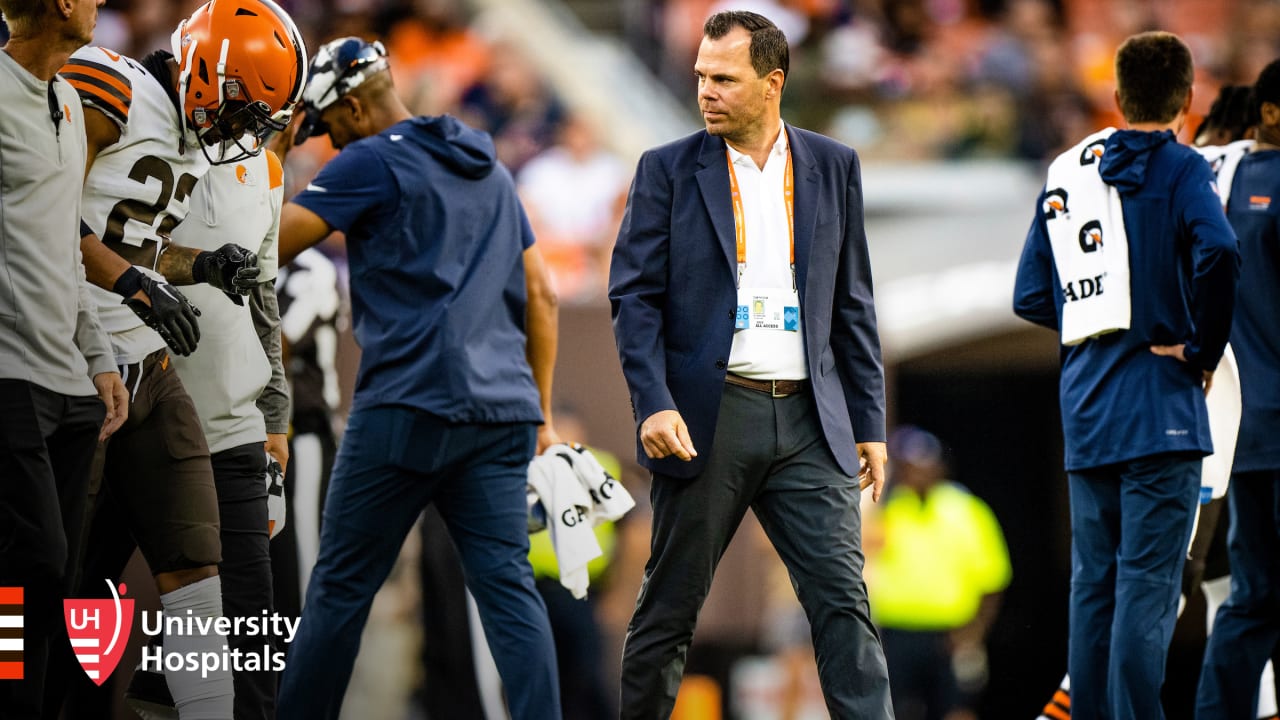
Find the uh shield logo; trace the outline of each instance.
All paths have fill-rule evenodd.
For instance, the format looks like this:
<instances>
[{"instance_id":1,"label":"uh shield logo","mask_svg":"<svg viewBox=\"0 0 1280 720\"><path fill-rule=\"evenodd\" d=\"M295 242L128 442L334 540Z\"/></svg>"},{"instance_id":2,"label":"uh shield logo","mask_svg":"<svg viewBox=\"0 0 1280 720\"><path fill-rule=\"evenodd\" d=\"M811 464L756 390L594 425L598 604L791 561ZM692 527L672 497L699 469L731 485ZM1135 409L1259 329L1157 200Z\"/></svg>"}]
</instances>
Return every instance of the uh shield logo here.
<instances>
[{"instance_id":1,"label":"uh shield logo","mask_svg":"<svg viewBox=\"0 0 1280 720\"><path fill-rule=\"evenodd\" d=\"M134 600L119 598L127 589L123 583L119 587L119 594L110 580L106 580L112 599L64 599L64 617L73 652L87 675L99 687L117 666L127 645L132 625Z\"/></svg>"}]
</instances>

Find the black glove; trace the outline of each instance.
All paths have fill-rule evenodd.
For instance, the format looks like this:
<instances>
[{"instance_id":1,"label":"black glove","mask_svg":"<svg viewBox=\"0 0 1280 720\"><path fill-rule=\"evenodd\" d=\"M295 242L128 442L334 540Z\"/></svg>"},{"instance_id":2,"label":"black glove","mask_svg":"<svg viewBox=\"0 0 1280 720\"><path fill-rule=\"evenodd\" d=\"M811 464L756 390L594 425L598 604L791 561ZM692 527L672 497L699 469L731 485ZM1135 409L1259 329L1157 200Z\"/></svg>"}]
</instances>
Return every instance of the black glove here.
<instances>
[{"instance_id":1,"label":"black glove","mask_svg":"<svg viewBox=\"0 0 1280 720\"><path fill-rule=\"evenodd\" d=\"M202 313L190 303L186 297L171 285L143 274L138 282L150 301L150 306L138 299L126 298L123 302L150 327L158 333L174 353L187 357L195 350L201 335L196 318Z\"/></svg>"},{"instance_id":2,"label":"black glove","mask_svg":"<svg viewBox=\"0 0 1280 720\"><path fill-rule=\"evenodd\" d=\"M198 254L193 262L192 275L196 283L203 282L224 292L236 304L243 305L242 295L248 295L252 288L256 286L260 269L257 265L257 258L256 254L233 243L229 243L212 252L205 251Z\"/></svg>"}]
</instances>

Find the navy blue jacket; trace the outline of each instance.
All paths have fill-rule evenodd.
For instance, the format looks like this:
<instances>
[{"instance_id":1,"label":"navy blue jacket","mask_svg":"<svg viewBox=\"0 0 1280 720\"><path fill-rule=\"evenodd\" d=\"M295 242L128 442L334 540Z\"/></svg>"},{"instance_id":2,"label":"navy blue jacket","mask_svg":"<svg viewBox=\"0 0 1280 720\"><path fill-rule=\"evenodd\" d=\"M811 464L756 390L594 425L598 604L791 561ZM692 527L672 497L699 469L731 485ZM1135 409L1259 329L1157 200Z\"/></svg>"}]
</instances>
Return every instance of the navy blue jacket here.
<instances>
[{"instance_id":1,"label":"navy blue jacket","mask_svg":"<svg viewBox=\"0 0 1280 720\"><path fill-rule=\"evenodd\" d=\"M1242 391L1242 414L1233 471L1280 470L1280 309L1280 151L1253 152L1242 159L1235 172L1227 212L1229 220L1239 238L1242 263L1231 341L1240 371Z\"/></svg>"},{"instance_id":2,"label":"navy blue jacket","mask_svg":"<svg viewBox=\"0 0 1280 720\"><path fill-rule=\"evenodd\" d=\"M1177 143L1171 132L1151 133L1121 129L1108 138L1100 166L1101 177L1120 191L1129 250L1131 309L1131 328L1063 348L1060 395L1068 472L1163 453L1185 452L1202 455L1212 452L1200 370L1216 368L1230 331L1238 264L1237 240L1222 210L1208 163L1190 148ZM1044 218L1045 196L1042 192L1018 267L1014 301L1014 312L1026 319L1057 331L1064 301L1063 289L1054 265ZM1149 346L1186 343L1187 363L1150 353Z\"/></svg>"},{"instance_id":3,"label":"navy blue jacket","mask_svg":"<svg viewBox=\"0 0 1280 720\"><path fill-rule=\"evenodd\" d=\"M353 406L400 405L423 410L455 423L540 422L539 396L525 353L526 288L522 253L534 240L509 173L496 159L492 139L448 116L414 118L346 146L294 200L346 234L350 266L354 334L363 351Z\"/></svg>"},{"instance_id":4,"label":"navy blue jacket","mask_svg":"<svg viewBox=\"0 0 1280 720\"><path fill-rule=\"evenodd\" d=\"M637 439L637 458L646 468L675 477L691 477L701 470L712 444L734 330L736 258L735 231L724 140L702 131L645 153L640 159L613 255L609 288L615 336L638 427L647 417L661 410L679 410L699 455L687 463L673 457L650 461ZM858 159L853 150L821 135L787 126L795 180L795 261L807 364L826 441L843 471L856 476L859 465L855 443L885 440L884 377L874 309L868 249L863 226L863 203Z\"/></svg>"}]
</instances>

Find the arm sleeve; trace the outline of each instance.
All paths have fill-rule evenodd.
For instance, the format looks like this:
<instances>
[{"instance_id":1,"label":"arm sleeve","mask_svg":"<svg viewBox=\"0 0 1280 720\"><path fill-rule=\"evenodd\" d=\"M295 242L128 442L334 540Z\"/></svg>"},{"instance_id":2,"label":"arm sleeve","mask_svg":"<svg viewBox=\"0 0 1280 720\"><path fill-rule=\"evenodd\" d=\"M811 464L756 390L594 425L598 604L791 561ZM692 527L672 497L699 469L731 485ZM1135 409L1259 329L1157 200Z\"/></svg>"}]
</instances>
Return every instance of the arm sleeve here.
<instances>
[{"instance_id":1,"label":"arm sleeve","mask_svg":"<svg viewBox=\"0 0 1280 720\"><path fill-rule=\"evenodd\" d=\"M109 337L103 329L98 316L95 303L91 296L83 263L77 243L76 253L78 261L76 267L80 278L77 284L78 296L78 303L75 333L75 342L86 360L90 378L105 372L118 371Z\"/></svg>"},{"instance_id":2,"label":"arm sleeve","mask_svg":"<svg viewBox=\"0 0 1280 720\"><path fill-rule=\"evenodd\" d=\"M974 573L973 580L985 595L1000 592L1007 588L1012 578L1012 570L1006 542L999 524L994 514L986 503L975 497L970 497L970 524L976 538L976 551L971 558Z\"/></svg>"},{"instance_id":3,"label":"arm sleeve","mask_svg":"<svg viewBox=\"0 0 1280 720\"><path fill-rule=\"evenodd\" d=\"M637 425L655 412L677 409L666 381L664 321L670 242L670 219L672 207L672 183L668 172L657 155L649 151L641 157L628 197L611 263L609 289L614 334Z\"/></svg>"},{"instance_id":4,"label":"arm sleeve","mask_svg":"<svg viewBox=\"0 0 1280 720\"><path fill-rule=\"evenodd\" d=\"M290 200L316 214L332 228L347 234L360 218L379 209L398 194L391 173L374 151L359 144L346 148L331 160L304 189Z\"/></svg>"},{"instance_id":5,"label":"arm sleeve","mask_svg":"<svg viewBox=\"0 0 1280 720\"><path fill-rule=\"evenodd\" d=\"M118 68L123 61L118 55L113 56L100 48L82 48L73 55L58 73L75 88L83 106L99 110L123 132L128 124L132 98L132 81Z\"/></svg>"},{"instance_id":6,"label":"arm sleeve","mask_svg":"<svg viewBox=\"0 0 1280 720\"><path fill-rule=\"evenodd\" d=\"M256 401L257 408L263 414L267 432L271 434L287 434L291 418L291 400L288 380L283 364L280 314L274 281L278 274L278 240L280 216L283 199L283 171L278 156L266 151L273 222L261 244L258 253L259 265L262 269L258 284L250 294L250 314L260 342L271 367L271 378Z\"/></svg>"},{"instance_id":7,"label":"arm sleeve","mask_svg":"<svg viewBox=\"0 0 1280 720\"><path fill-rule=\"evenodd\" d=\"M82 278L79 284L79 303L75 335L75 341L87 361L90 378L105 372L118 371L109 339L99 321L95 306L89 295L87 282Z\"/></svg>"},{"instance_id":8,"label":"arm sleeve","mask_svg":"<svg viewBox=\"0 0 1280 720\"><path fill-rule=\"evenodd\" d=\"M1237 238L1222 209L1220 198L1214 189L1212 171L1203 159L1197 155L1190 164L1190 169L1175 189L1175 206L1182 208L1182 223L1191 237L1192 299L1193 337L1187 342L1184 353L1188 363L1203 370L1215 370L1222 355L1231 330L1235 299L1235 289L1239 274L1239 250Z\"/></svg>"},{"instance_id":9,"label":"arm sleeve","mask_svg":"<svg viewBox=\"0 0 1280 720\"><path fill-rule=\"evenodd\" d=\"M872 276L868 245L865 232L859 160L852 152L845 194L844 233L835 288L831 335L831 347L841 374L855 442L883 442L886 438L886 417L884 373L875 307Z\"/></svg>"},{"instance_id":10,"label":"arm sleeve","mask_svg":"<svg viewBox=\"0 0 1280 720\"><path fill-rule=\"evenodd\" d=\"M1061 299L1060 286L1053 260L1043 210L1045 197L1043 189L1038 201L1036 214L1029 229L1017 269L1014 289L1013 310L1021 318L1053 330L1059 330L1059 303Z\"/></svg>"},{"instance_id":11,"label":"arm sleeve","mask_svg":"<svg viewBox=\"0 0 1280 720\"><path fill-rule=\"evenodd\" d=\"M283 169L279 159L274 153L268 150L263 153L267 160L272 221L269 231L263 239L257 251L259 272L258 283L273 283L279 274L279 254L278 245L280 218L284 195L283 178Z\"/></svg>"},{"instance_id":12,"label":"arm sleeve","mask_svg":"<svg viewBox=\"0 0 1280 720\"><path fill-rule=\"evenodd\" d=\"M283 364L279 310L273 284L263 283L256 286L250 293L250 310L255 329L271 367L271 378L255 403L264 416L267 432L271 434L283 434L288 432L291 416L291 400L287 376Z\"/></svg>"}]
</instances>

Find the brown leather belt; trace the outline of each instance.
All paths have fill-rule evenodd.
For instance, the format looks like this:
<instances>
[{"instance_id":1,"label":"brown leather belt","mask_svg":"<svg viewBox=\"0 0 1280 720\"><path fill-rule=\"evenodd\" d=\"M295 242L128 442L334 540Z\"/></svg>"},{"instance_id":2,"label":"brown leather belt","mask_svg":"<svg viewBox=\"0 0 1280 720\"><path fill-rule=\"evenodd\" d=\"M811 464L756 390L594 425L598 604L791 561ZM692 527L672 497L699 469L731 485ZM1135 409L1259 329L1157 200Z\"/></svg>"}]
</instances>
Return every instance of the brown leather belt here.
<instances>
[{"instance_id":1,"label":"brown leather belt","mask_svg":"<svg viewBox=\"0 0 1280 720\"><path fill-rule=\"evenodd\" d=\"M764 380L752 379L730 373L725 378L725 383L768 394L775 398L780 398L801 392L809 386L809 380Z\"/></svg>"}]
</instances>

